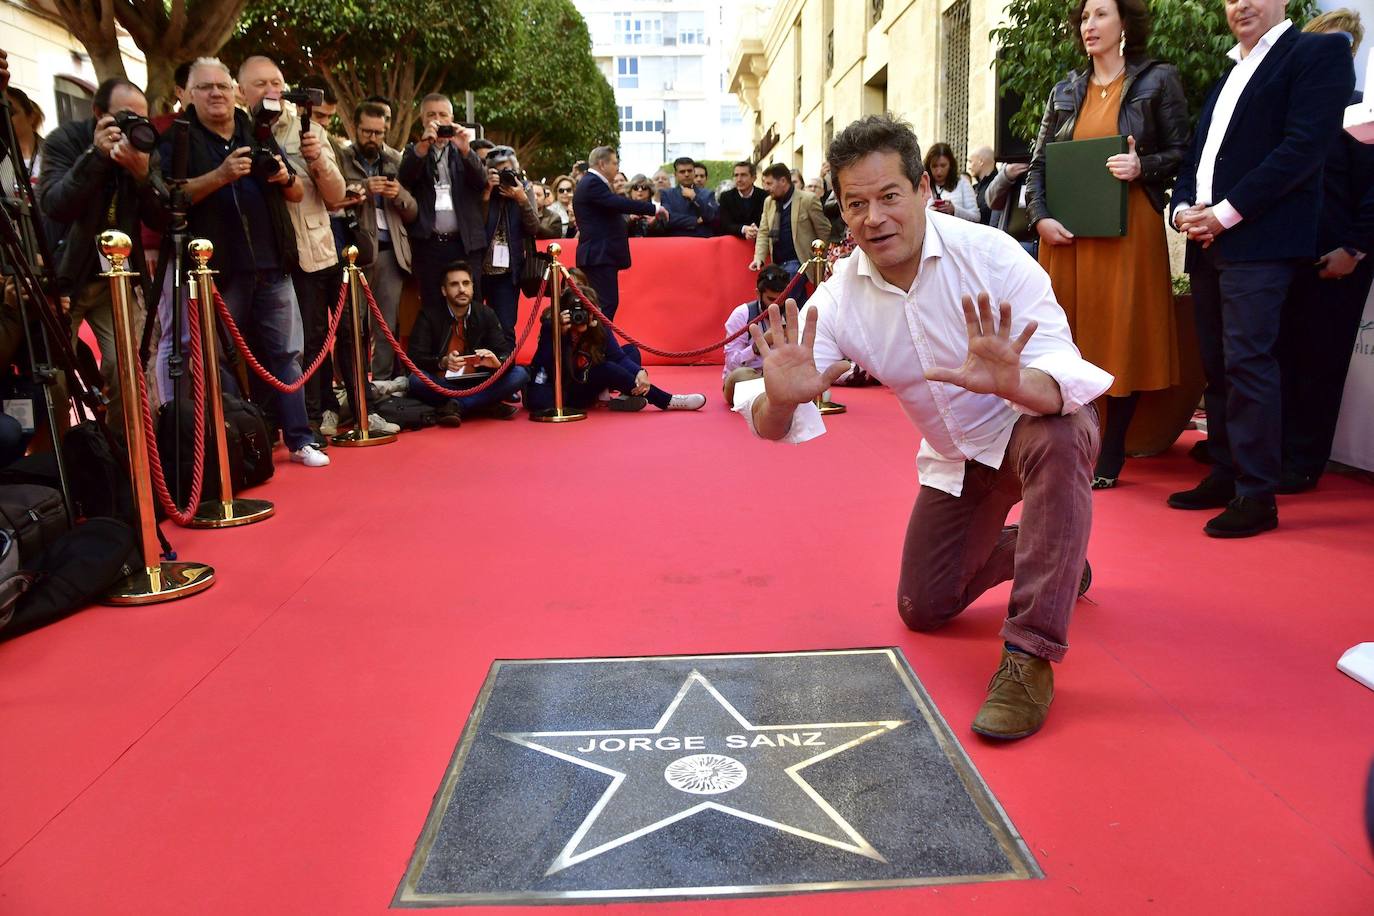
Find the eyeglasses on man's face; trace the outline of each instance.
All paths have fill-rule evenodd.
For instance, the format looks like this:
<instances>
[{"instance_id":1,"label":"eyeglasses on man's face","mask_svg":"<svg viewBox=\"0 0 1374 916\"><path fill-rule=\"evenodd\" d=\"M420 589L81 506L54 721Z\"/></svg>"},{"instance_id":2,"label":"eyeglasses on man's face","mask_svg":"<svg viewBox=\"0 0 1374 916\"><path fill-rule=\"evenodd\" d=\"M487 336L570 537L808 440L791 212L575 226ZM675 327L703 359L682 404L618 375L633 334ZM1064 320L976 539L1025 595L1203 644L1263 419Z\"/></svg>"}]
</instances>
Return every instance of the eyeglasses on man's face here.
<instances>
[{"instance_id":1,"label":"eyeglasses on man's face","mask_svg":"<svg viewBox=\"0 0 1374 916\"><path fill-rule=\"evenodd\" d=\"M360 128L357 132L361 138L382 138L385 134L385 129L372 129Z\"/></svg>"},{"instance_id":2,"label":"eyeglasses on man's face","mask_svg":"<svg viewBox=\"0 0 1374 916\"><path fill-rule=\"evenodd\" d=\"M192 86L193 91L204 93L217 92L224 94L232 93L234 87L232 83L216 82L210 83L200 83Z\"/></svg>"}]
</instances>

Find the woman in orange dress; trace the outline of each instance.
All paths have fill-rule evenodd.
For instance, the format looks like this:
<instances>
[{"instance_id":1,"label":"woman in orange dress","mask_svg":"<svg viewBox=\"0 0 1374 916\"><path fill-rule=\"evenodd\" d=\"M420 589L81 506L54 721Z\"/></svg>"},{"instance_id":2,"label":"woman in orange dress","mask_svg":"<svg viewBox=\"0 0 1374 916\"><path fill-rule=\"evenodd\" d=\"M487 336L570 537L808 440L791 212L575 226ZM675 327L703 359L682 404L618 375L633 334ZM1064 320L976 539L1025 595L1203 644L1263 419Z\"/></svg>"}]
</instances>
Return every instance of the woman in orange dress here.
<instances>
[{"instance_id":1,"label":"woman in orange dress","mask_svg":"<svg viewBox=\"0 0 1374 916\"><path fill-rule=\"evenodd\" d=\"M1048 273L1082 356L1113 374L1115 381L1107 393L1106 421L1092 487L1098 490L1115 486L1124 464L1126 433L1141 393L1169 388L1179 383L1179 362L1168 249L1161 212L1188 145L1190 130L1182 84L1176 67L1145 57L1150 18L1142 0L1080 0L1072 17L1078 44L1089 56L1089 66L1055 85L1046 108L1027 181L1027 205L1030 219L1040 238L1039 260ZM1049 142L1127 136L1128 152L1108 158L1102 166L1129 185L1126 235L1108 238L1076 238L1049 211L1046 200L1045 149Z\"/></svg>"}]
</instances>

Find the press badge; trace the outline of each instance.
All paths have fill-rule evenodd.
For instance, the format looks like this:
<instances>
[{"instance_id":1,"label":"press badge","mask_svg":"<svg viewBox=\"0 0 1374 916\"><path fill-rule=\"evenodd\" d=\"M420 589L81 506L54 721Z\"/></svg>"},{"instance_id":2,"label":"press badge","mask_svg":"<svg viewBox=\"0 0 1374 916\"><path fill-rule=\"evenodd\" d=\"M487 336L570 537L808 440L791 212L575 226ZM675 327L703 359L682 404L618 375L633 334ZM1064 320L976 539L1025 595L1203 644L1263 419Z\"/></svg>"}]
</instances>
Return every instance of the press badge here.
<instances>
[{"instance_id":1,"label":"press badge","mask_svg":"<svg viewBox=\"0 0 1374 916\"><path fill-rule=\"evenodd\" d=\"M435 184L436 195L435 208L436 212L441 211L453 211L454 209L450 184Z\"/></svg>"},{"instance_id":2,"label":"press badge","mask_svg":"<svg viewBox=\"0 0 1374 916\"><path fill-rule=\"evenodd\" d=\"M492 249L491 266L494 268L510 268L509 247L505 244L495 244Z\"/></svg>"},{"instance_id":3,"label":"press badge","mask_svg":"<svg viewBox=\"0 0 1374 916\"><path fill-rule=\"evenodd\" d=\"M19 399L3 399L3 413L12 417L20 423L22 431L26 433L31 433L35 431L35 417L32 399L23 398Z\"/></svg>"}]
</instances>

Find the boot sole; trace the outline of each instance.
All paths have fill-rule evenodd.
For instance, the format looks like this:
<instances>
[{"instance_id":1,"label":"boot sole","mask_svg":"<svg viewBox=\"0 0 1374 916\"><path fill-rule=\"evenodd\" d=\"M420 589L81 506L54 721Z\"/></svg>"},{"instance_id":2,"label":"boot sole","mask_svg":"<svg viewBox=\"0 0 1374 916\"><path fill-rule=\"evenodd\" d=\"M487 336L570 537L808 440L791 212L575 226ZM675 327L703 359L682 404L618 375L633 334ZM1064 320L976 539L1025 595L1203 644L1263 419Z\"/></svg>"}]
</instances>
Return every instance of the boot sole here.
<instances>
[{"instance_id":1,"label":"boot sole","mask_svg":"<svg viewBox=\"0 0 1374 916\"><path fill-rule=\"evenodd\" d=\"M983 729L975 725L970 727L972 731L984 737L996 740L1018 740L1032 735L1038 732L1043 727L1043 723L1034 728L1025 732L1013 734L998 733Z\"/></svg>"},{"instance_id":2,"label":"boot sole","mask_svg":"<svg viewBox=\"0 0 1374 916\"><path fill-rule=\"evenodd\" d=\"M1210 502L1194 504L1190 503L1186 504L1169 499L1166 504L1171 508L1180 510L1191 511L1210 510L1225 509L1230 504L1231 500L1229 499L1223 502Z\"/></svg>"},{"instance_id":3,"label":"boot sole","mask_svg":"<svg viewBox=\"0 0 1374 916\"><path fill-rule=\"evenodd\" d=\"M1275 519L1253 528L1236 531L1217 530L1204 526L1203 532L1212 538L1236 539L1254 536L1264 532L1276 529L1279 522Z\"/></svg>"}]
</instances>

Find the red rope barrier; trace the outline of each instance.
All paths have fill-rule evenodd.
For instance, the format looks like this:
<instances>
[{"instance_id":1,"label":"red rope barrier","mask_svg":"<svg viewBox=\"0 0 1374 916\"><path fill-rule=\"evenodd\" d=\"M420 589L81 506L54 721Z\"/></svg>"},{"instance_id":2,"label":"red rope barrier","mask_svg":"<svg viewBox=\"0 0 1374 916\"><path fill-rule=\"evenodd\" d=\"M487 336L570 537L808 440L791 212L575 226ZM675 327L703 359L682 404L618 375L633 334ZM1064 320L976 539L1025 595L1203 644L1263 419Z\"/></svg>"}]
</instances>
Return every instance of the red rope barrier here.
<instances>
[{"instance_id":1,"label":"red rope barrier","mask_svg":"<svg viewBox=\"0 0 1374 916\"><path fill-rule=\"evenodd\" d=\"M374 298L366 279L359 273L370 310L378 326L402 363L430 390L444 397L464 397L485 391L507 372L532 330L539 314L547 283L547 274L541 284L528 320L513 350L507 359L488 379L473 387L464 389L449 389L435 382L415 365L394 335Z\"/></svg>"},{"instance_id":2,"label":"red rope barrier","mask_svg":"<svg viewBox=\"0 0 1374 916\"><path fill-rule=\"evenodd\" d=\"M346 279L341 285L338 303L331 317L326 337L318 354L297 380L291 383L283 382L266 369L252 352L217 289L214 294L214 303L221 319L247 363L261 379L281 393L290 394L300 390L315 373L333 348L337 331L343 312L348 288Z\"/></svg>"},{"instance_id":3,"label":"red rope barrier","mask_svg":"<svg viewBox=\"0 0 1374 916\"><path fill-rule=\"evenodd\" d=\"M194 516L202 495L205 451L205 416L206 408L201 317L201 304L188 299L187 316L188 335L191 348L190 358L193 402L196 407L193 428L193 462L191 486L186 510L179 509L167 486L159 452L155 425L151 412L143 366L137 366L138 392L146 442L149 468L155 496L169 519L181 526L188 526ZM125 398L134 394L126 391Z\"/></svg>"},{"instance_id":4,"label":"red rope barrier","mask_svg":"<svg viewBox=\"0 0 1374 916\"><path fill-rule=\"evenodd\" d=\"M748 333L749 326L767 318L767 310L762 310L760 314L738 331L722 340L708 346L686 351L670 351L657 348L642 342L607 318L604 313L583 294L576 284L570 282L565 286L603 323L609 327L615 334L631 344L645 351L667 358L690 358L704 355L722 347L744 334ZM792 278L779 297L779 302L784 302L799 281L804 280L804 264Z\"/></svg>"}]
</instances>

